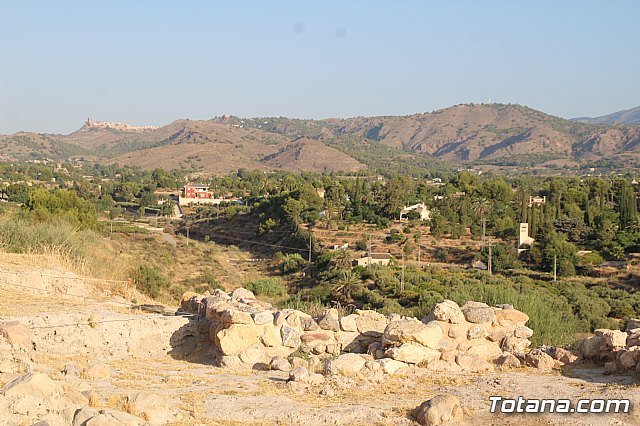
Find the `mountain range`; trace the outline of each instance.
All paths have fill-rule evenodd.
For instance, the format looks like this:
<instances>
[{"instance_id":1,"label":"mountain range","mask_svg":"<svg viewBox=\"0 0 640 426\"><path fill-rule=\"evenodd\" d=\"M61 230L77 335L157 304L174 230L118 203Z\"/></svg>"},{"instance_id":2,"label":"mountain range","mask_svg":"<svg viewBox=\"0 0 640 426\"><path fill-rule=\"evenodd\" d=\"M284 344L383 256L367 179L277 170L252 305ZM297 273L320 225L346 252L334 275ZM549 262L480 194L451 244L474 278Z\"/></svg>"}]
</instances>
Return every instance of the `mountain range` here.
<instances>
[{"instance_id":1,"label":"mountain range","mask_svg":"<svg viewBox=\"0 0 640 426\"><path fill-rule=\"evenodd\" d=\"M573 121L591 124L605 125L614 124L636 125L640 125L640 106L630 109L616 112L603 116L591 118L589 117L581 117L572 119Z\"/></svg>"},{"instance_id":2,"label":"mountain range","mask_svg":"<svg viewBox=\"0 0 640 426\"><path fill-rule=\"evenodd\" d=\"M285 118L240 118L232 116L216 117L210 120L178 120L161 127L135 127L120 123L96 122L90 119L78 130L68 135L58 135L23 132L0 137L0 159L19 160L38 158L63 159L81 157L90 161L153 168L180 168L220 175L241 168L264 170L355 171L371 168L378 170L390 167L402 168L447 163L510 165L548 165L577 164L602 160L626 162L640 160L640 126L617 124L596 124L558 118L521 105L505 104L462 104L431 112L402 116L359 117L344 119L309 120Z\"/></svg>"}]
</instances>

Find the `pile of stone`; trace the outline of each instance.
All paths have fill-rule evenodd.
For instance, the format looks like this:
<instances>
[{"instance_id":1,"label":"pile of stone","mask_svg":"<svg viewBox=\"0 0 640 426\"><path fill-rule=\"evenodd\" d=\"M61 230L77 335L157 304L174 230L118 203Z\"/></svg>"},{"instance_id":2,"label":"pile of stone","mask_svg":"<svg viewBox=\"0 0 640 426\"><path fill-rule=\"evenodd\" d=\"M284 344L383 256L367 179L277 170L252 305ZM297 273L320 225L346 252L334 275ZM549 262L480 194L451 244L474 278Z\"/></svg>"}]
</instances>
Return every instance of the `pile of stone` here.
<instances>
[{"instance_id":1,"label":"pile of stone","mask_svg":"<svg viewBox=\"0 0 640 426\"><path fill-rule=\"evenodd\" d=\"M425 367L431 370L488 371L496 366L511 367L520 366L530 345L533 331L525 325L529 316L509 305L491 307L483 303L468 302L461 307L449 299L436 305L431 314L422 320L396 315L385 316L372 310L357 310L352 314L340 317L338 309L329 309L316 318L295 309L276 309L269 304L256 299L253 292L240 288L229 294L217 289L213 295L203 296L192 293L184 294L180 310L197 314L209 332L214 360L219 366L256 368L261 367L289 371L301 366L286 360L294 354L302 355L312 361L305 366L314 372L349 375L369 370L390 374L411 366Z\"/></svg>"},{"instance_id":2,"label":"pile of stone","mask_svg":"<svg viewBox=\"0 0 640 426\"><path fill-rule=\"evenodd\" d=\"M605 371L609 373L616 373L631 372L640 375L640 321L631 319L628 323L626 331L603 329L595 330L594 335L581 341L578 345L578 350L584 359L594 362L604 364Z\"/></svg>"}]
</instances>

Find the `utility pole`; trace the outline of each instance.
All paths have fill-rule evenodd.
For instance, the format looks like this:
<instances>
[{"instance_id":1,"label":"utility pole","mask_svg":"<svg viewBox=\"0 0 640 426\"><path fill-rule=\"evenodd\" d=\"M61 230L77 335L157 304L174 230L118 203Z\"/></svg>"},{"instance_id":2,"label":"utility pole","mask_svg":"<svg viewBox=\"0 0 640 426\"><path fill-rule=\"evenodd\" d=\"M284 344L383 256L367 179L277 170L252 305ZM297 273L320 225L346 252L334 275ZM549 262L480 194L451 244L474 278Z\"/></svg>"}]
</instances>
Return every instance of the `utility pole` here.
<instances>
[{"instance_id":1,"label":"utility pole","mask_svg":"<svg viewBox=\"0 0 640 426\"><path fill-rule=\"evenodd\" d=\"M405 284L405 255L403 251L402 255L402 259L401 276L401 280L400 291L403 292L404 292Z\"/></svg>"},{"instance_id":2,"label":"utility pole","mask_svg":"<svg viewBox=\"0 0 640 426\"><path fill-rule=\"evenodd\" d=\"M553 273L553 281L555 282L557 279L557 255L554 255Z\"/></svg>"},{"instance_id":3,"label":"utility pole","mask_svg":"<svg viewBox=\"0 0 640 426\"><path fill-rule=\"evenodd\" d=\"M367 235L368 243L368 256L367 269L370 269L372 255L371 254L371 235L369 234Z\"/></svg>"}]
</instances>

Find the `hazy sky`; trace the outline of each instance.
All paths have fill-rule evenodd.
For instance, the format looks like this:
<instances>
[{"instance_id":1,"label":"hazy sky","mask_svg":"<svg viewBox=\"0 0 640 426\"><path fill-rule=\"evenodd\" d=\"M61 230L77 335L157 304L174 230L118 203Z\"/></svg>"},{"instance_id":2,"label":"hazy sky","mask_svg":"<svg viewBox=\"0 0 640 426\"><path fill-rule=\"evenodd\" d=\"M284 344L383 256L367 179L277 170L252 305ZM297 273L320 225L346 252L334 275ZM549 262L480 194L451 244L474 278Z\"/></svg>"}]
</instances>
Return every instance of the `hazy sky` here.
<instances>
[{"instance_id":1,"label":"hazy sky","mask_svg":"<svg viewBox=\"0 0 640 426\"><path fill-rule=\"evenodd\" d=\"M640 1L558 1L454 1L266 1L157 1L127 0L120 1L0 0L0 134L22 130L67 133L79 128L89 115L95 120L161 125L179 118L205 119L224 114L243 116L281 116L313 118L409 114L443 108L457 103L490 101L523 104L561 117L596 116L640 105Z\"/></svg>"}]
</instances>

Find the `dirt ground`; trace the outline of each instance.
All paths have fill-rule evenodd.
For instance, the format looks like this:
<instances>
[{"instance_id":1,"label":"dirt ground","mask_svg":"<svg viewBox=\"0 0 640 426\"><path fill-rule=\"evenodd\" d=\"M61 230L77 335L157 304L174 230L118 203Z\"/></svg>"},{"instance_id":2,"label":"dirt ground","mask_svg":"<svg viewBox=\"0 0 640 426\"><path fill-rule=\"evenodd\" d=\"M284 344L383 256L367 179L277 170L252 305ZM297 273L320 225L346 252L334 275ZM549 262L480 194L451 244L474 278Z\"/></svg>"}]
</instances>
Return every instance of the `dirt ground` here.
<instances>
[{"instance_id":1,"label":"dirt ground","mask_svg":"<svg viewBox=\"0 0 640 426\"><path fill-rule=\"evenodd\" d=\"M634 378L629 376L603 375L601 370L594 367L568 368L564 371L545 374L526 368L482 374L426 372L410 376L389 376L377 383L362 377L333 377L318 385L303 385L287 382L287 373L270 371L234 371L209 365L206 359L188 356L175 350L177 333L188 328L193 320L132 312L120 304L111 302L108 294L95 294L90 283L84 283L89 299L63 295L58 291L48 293L10 286L0 273L0 321L19 319L32 327L33 340L39 350L32 357L34 370L46 373L66 390L89 393L91 407L127 410L127 397L137 392L148 391L164 396L171 404L172 420L167 424L194 425L282 424L287 425L408 425L415 424L410 412L424 401L438 394L449 393L461 398L465 413L465 425L640 425L640 389ZM574 402L583 398L630 398L633 404L631 414L522 414L498 415L489 412L490 396L509 398L568 399ZM80 375L71 377L62 373L66 366L74 365L81 369L94 363L97 359L109 365L109 376L91 380ZM34 268L50 272L49 266L20 261L0 255L0 271L23 273ZM10 377L0 375L0 387ZM16 416L15 421L18 425L22 419Z\"/></svg>"}]
</instances>

